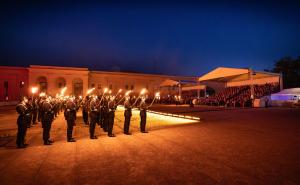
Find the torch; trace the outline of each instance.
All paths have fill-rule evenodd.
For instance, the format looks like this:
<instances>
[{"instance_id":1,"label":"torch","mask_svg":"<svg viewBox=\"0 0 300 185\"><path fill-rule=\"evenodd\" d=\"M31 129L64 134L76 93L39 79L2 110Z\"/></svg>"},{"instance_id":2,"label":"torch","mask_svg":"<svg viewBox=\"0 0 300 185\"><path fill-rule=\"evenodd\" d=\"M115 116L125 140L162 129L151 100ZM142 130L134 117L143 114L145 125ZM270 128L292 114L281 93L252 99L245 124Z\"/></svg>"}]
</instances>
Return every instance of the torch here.
<instances>
[{"instance_id":1,"label":"torch","mask_svg":"<svg viewBox=\"0 0 300 185\"><path fill-rule=\"evenodd\" d=\"M42 97L46 96L45 92L41 92L39 95L41 97Z\"/></svg>"},{"instance_id":2,"label":"torch","mask_svg":"<svg viewBox=\"0 0 300 185\"><path fill-rule=\"evenodd\" d=\"M87 95L88 95L94 91L95 89L96 88L92 88L87 90Z\"/></svg>"},{"instance_id":3,"label":"torch","mask_svg":"<svg viewBox=\"0 0 300 185\"><path fill-rule=\"evenodd\" d=\"M139 96L138 97L132 106L133 107L137 102L140 97L141 97L144 93L145 95L146 89L142 89Z\"/></svg>"},{"instance_id":4,"label":"torch","mask_svg":"<svg viewBox=\"0 0 300 185\"><path fill-rule=\"evenodd\" d=\"M67 89L67 87L63 87L65 88L62 88L60 93L61 95L62 97Z\"/></svg>"},{"instance_id":5,"label":"torch","mask_svg":"<svg viewBox=\"0 0 300 185\"><path fill-rule=\"evenodd\" d=\"M147 107L151 107L153 104L156 98L159 98L160 94L158 91L155 95L154 99L153 100L149 106Z\"/></svg>"},{"instance_id":6,"label":"torch","mask_svg":"<svg viewBox=\"0 0 300 185\"><path fill-rule=\"evenodd\" d=\"M31 91L33 98L35 94L38 90L38 87L33 87L32 86Z\"/></svg>"},{"instance_id":7,"label":"torch","mask_svg":"<svg viewBox=\"0 0 300 185\"><path fill-rule=\"evenodd\" d=\"M101 98L100 103L101 103L105 94L108 90L107 88L104 88L102 97Z\"/></svg>"},{"instance_id":8,"label":"torch","mask_svg":"<svg viewBox=\"0 0 300 185\"><path fill-rule=\"evenodd\" d=\"M122 89L119 89L115 96L116 98L118 94L122 92Z\"/></svg>"},{"instance_id":9,"label":"torch","mask_svg":"<svg viewBox=\"0 0 300 185\"><path fill-rule=\"evenodd\" d=\"M127 91L123 97L117 102L117 105L127 96L133 91L130 90L128 91Z\"/></svg>"}]
</instances>

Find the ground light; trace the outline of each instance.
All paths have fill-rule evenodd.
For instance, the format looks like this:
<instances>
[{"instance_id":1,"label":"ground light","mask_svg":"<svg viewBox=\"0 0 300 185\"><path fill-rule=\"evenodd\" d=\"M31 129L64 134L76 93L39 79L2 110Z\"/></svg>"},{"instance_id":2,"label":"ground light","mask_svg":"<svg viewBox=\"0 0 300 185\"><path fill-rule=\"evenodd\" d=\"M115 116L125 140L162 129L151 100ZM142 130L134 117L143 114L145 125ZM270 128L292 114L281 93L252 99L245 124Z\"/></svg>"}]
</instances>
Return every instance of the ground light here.
<instances>
[{"instance_id":1,"label":"ground light","mask_svg":"<svg viewBox=\"0 0 300 185\"><path fill-rule=\"evenodd\" d=\"M155 118L156 119L163 121L171 122L172 124L189 123L193 123L201 121L199 117L188 116L176 114L174 114L159 112L155 111L147 110L147 117ZM132 113L137 115L139 114L139 110L135 108L133 110L132 108ZM121 105L119 105L117 109L123 111L124 109L125 108Z\"/></svg>"}]
</instances>

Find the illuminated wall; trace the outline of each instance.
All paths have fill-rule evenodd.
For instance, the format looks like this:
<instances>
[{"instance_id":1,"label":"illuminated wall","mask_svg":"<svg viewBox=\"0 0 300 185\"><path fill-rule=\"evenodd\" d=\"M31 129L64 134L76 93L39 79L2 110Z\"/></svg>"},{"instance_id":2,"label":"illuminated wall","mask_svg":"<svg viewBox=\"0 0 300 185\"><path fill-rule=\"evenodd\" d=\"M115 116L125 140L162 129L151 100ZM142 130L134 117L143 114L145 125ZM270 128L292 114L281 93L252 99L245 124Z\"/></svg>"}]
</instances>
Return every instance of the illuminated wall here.
<instances>
[{"instance_id":1,"label":"illuminated wall","mask_svg":"<svg viewBox=\"0 0 300 185\"><path fill-rule=\"evenodd\" d=\"M16 101L18 100L20 96L27 95L28 91L28 70L27 68L19 67L14 67L0 66L0 102Z\"/></svg>"}]
</instances>

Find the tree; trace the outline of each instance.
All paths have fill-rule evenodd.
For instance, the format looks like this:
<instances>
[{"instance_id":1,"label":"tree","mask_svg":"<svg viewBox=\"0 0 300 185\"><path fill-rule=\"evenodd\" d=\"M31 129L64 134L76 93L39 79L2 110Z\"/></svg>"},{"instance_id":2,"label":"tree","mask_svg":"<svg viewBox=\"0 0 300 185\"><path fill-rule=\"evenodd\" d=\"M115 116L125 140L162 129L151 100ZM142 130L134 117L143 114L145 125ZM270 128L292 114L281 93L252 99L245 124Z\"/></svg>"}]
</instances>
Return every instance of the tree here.
<instances>
[{"instance_id":1,"label":"tree","mask_svg":"<svg viewBox=\"0 0 300 185\"><path fill-rule=\"evenodd\" d=\"M276 73L281 73L283 78L283 82L284 88L291 88L300 87L300 57L294 59L291 57L285 57L277 61L275 61L275 63L274 67L272 71Z\"/></svg>"}]
</instances>

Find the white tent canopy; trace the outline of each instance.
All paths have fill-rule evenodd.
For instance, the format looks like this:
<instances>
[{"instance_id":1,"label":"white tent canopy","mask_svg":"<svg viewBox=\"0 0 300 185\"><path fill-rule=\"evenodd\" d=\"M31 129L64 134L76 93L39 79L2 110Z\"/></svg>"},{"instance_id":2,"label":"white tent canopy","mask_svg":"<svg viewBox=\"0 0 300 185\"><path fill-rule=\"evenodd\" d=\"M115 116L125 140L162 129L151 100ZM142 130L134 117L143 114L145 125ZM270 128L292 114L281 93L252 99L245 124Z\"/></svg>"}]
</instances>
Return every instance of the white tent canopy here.
<instances>
[{"instance_id":1,"label":"white tent canopy","mask_svg":"<svg viewBox=\"0 0 300 185\"><path fill-rule=\"evenodd\" d=\"M206 88L206 86L204 85L191 85L193 86L188 86L182 87L182 91L199 90L205 90Z\"/></svg>"},{"instance_id":2,"label":"white tent canopy","mask_svg":"<svg viewBox=\"0 0 300 185\"><path fill-rule=\"evenodd\" d=\"M202 76L197 80L200 81L210 80L214 79L221 78L232 76L246 74L250 71L248 69L236 68L230 68L222 67L218 67L212 71Z\"/></svg>"},{"instance_id":3,"label":"white tent canopy","mask_svg":"<svg viewBox=\"0 0 300 185\"><path fill-rule=\"evenodd\" d=\"M168 80L164 80L160 85L160 87L173 86L175 86L179 84L179 82L175 80L167 79Z\"/></svg>"}]
</instances>

